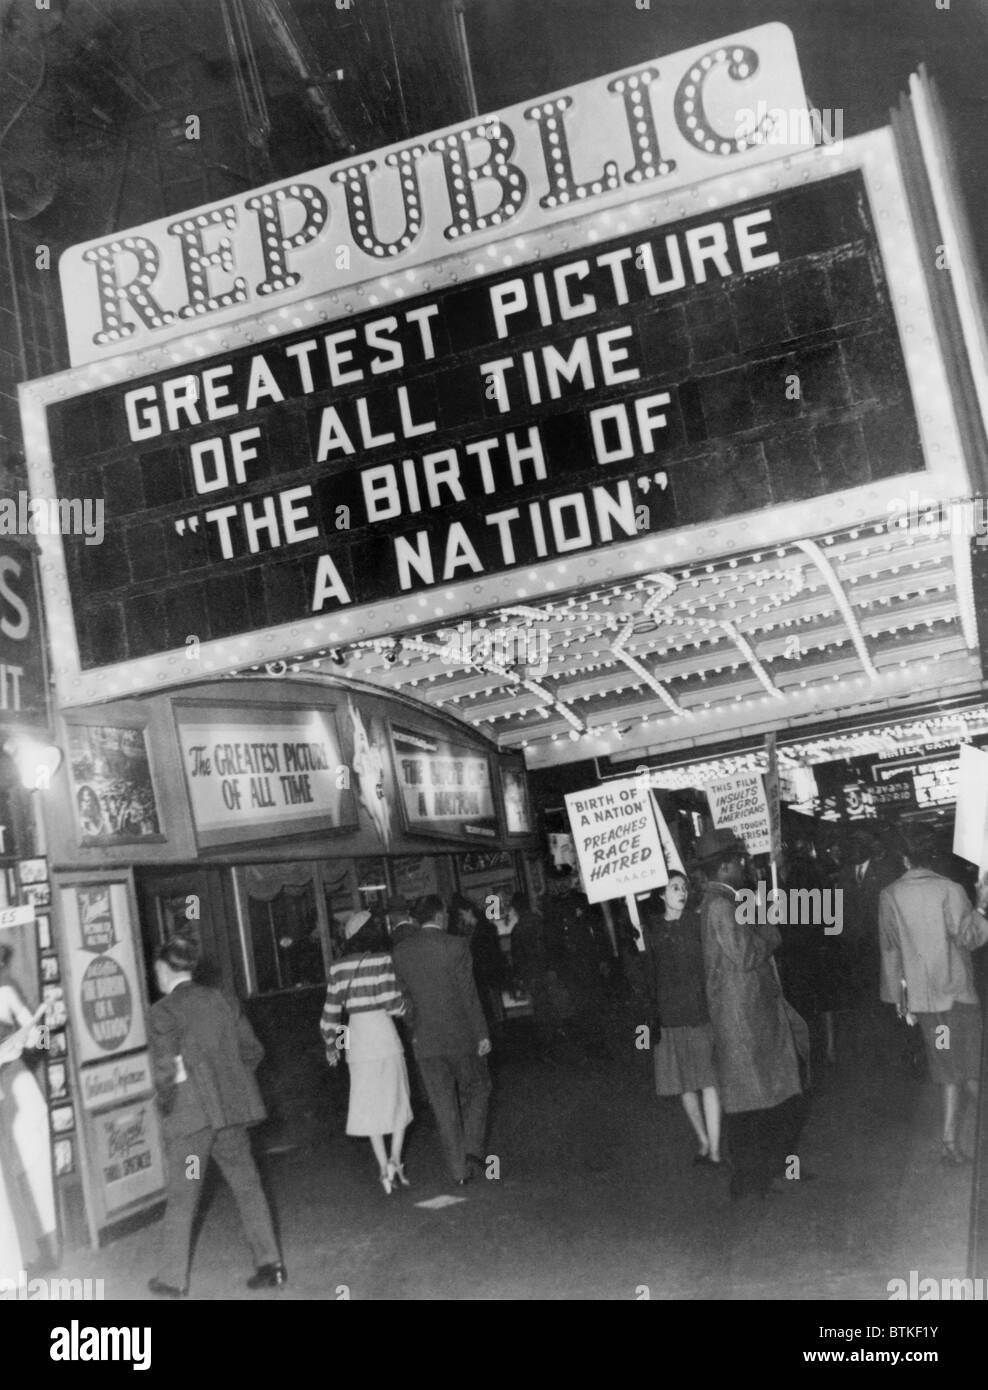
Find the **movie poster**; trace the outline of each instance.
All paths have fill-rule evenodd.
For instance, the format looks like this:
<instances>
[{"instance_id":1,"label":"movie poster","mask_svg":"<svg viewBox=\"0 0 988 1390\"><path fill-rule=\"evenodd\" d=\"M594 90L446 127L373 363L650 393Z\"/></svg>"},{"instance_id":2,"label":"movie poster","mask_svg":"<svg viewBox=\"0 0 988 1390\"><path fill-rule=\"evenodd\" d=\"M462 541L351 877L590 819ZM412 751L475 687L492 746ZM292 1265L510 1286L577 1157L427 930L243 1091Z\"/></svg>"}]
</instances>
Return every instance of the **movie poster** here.
<instances>
[{"instance_id":1,"label":"movie poster","mask_svg":"<svg viewBox=\"0 0 988 1390\"><path fill-rule=\"evenodd\" d=\"M163 838L143 729L69 724L67 732L74 812L80 845L89 846L133 843Z\"/></svg>"}]
</instances>

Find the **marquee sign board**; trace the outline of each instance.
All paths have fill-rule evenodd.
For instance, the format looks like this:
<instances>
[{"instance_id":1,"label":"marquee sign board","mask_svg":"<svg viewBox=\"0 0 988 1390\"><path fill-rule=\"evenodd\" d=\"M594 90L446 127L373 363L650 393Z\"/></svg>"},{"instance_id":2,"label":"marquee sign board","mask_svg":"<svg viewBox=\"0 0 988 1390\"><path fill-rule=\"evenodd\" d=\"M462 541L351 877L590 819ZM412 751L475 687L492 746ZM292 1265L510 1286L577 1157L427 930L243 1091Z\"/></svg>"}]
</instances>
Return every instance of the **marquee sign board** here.
<instances>
[{"instance_id":1,"label":"marquee sign board","mask_svg":"<svg viewBox=\"0 0 988 1390\"><path fill-rule=\"evenodd\" d=\"M772 23L584 83L517 106L220 202L70 248L61 258L60 272L71 360L74 365L146 348L187 332L193 325L219 327L265 307L332 291L346 291L382 271L399 275L467 245L472 251L509 233L517 237L571 217L574 206L611 207L642 191L679 189L731 168L745 168L814 143L793 38L786 25Z\"/></svg>"},{"instance_id":2,"label":"marquee sign board","mask_svg":"<svg viewBox=\"0 0 988 1390\"><path fill-rule=\"evenodd\" d=\"M631 193L620 211L605 209L430 266L419 281L386 274L342 307L334 293L241 322L235 333L206 328L165 348L92 364L21 389L32 487L106 497L106 540L97 548L71 537L39 536L59 698L67 707L171 685L458 616L596 580L648 572L698 550L711 555L818 531L826 513L811 499L839 495L842 510L868 496L869 515L912 481L959 491L965 476L942 362L888 131L715 178L691 194Z\"/></svg>"}]
</instances>

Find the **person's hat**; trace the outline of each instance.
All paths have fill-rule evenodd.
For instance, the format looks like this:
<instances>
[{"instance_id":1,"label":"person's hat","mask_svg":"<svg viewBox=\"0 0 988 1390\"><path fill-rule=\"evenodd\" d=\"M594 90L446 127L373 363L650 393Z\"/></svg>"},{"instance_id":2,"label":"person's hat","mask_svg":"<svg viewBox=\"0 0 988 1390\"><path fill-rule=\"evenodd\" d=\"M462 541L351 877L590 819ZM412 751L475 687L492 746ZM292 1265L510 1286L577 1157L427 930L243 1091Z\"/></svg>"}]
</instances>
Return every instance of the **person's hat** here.
<instances>
[{"instance_id":1,"label":"person's hat","mask_svg":"<svg viewBox=\"0 0 988 1390\"><path fill-rule=\"evenodd\" d=\"M386 911L390 914L408 914L410 911L409 905L405 898L399 895L396 895L388 900Z\"/></svg>"},{"instance_id":2,"label":"person's hat","mask_svg":"<svg viewBox=\"0 0 988 1390\"><path fill-rule=\"evenodd\" d=\"M346 940L350 940L371 918L371 912L364 910L352 914L347 920L344 927L344 935Z\"/></svg>"},{"instance_id":3,"label":"person's hat","mask_svg":"<svg viewBox=\"0 0 988 1390\"><path fill-rule=\"evenodd\" d=\"M702 864L727 857L732 854L747 854L746 844L733 830L723 827L706 831L700 838L696 846L696 857Z\"/></svg>"}]
</instances>

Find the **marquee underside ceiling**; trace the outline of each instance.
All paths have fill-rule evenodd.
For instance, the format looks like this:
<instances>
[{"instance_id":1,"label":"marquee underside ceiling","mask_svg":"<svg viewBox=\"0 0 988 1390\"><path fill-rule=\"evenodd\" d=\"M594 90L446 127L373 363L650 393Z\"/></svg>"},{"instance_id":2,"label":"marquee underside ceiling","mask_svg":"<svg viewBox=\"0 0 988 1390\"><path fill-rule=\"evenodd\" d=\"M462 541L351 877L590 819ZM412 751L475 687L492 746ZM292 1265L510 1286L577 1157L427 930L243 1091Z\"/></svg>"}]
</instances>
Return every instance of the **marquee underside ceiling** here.
<instances>
[{"instance_id":1,"label":"marquee underside ceiling","mask_svg":"<svg viewBox=\"0 0 988 1390\"><path fill-rule=\"evenodd\" d=\"M970 543L936 508L898 530L885 520L701 563L681 563L618 582L580 587L476 615L472 620L351 645L289 668L308 677L348 675L453 715L509 750L522 750L530 769L606 756L619 760L696 752L698 762L713 745L865 714L978 695L983 691L971 586Z\"/></svg>"}]
</instances>

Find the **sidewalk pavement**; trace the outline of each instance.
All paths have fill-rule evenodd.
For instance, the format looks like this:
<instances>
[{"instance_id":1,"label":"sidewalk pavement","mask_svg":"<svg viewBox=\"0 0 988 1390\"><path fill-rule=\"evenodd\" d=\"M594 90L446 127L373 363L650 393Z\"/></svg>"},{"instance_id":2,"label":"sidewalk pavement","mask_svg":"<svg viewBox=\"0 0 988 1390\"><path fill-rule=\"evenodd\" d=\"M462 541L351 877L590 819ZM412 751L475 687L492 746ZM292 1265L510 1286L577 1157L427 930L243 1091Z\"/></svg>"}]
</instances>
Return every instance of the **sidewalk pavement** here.
<instances>
[{"instance_id":1,"label":"sidewalk pavement","mask_svg":"<svg viewBox=\"0 0 988 1390\"><path fill-rule=\"evenodd\" d=\"M258 1150L278 1219L289 1282L283 1290L249 1293L244 1286L252 1265L231 1197L213 1174L189 1279L192 1299L402 1299L473 1300L728 1299L732 1300L887 1299L889 1281L915 1269L935 1277L963 1275L971 1171L939 1166L937 1091L924 1077L866 1037L832 1067L818 1066L800 1161L816 1180L789 1182L779 1194L731 1202L725 1173L693 1165L693 1140L679 1101L655 1098L650 1056L635 1049L632 1026L613 1019L599 1030L588 1058L576 1047L538 1058L515 1047L496 1064L486 1178L457 1189L445 1175L435 1129L417 1121L405 1147L411 1189L384 1195L368 1143L344 1136L345 1095L341 1085L324 1109L279 1134L259 1136ZM104 1279L106 1298L143 1299L155 1267L157 1223L95 1251L71 1251L59 1275ZM444 1195L453 1201L435 1210L419 1204Z\"/></svg>"}]
</instances>

